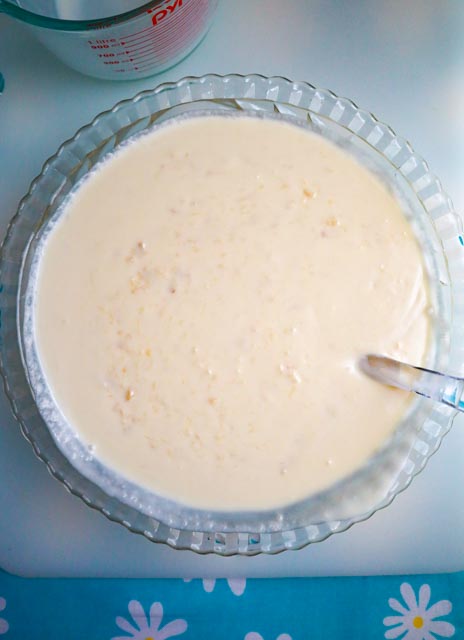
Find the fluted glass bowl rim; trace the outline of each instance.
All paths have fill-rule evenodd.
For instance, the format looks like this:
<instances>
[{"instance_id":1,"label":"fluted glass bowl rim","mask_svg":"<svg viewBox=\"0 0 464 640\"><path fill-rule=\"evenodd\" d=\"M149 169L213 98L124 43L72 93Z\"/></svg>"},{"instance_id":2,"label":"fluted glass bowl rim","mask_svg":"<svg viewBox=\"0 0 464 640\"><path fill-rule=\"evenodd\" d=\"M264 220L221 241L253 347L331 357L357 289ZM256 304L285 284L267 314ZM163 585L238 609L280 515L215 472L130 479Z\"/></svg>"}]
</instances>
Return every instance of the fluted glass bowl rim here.
<instances>
[{"instance_id":1,"label":"fluted glass bowl rim","mask_svg":"<svg viewBox=\"0 0 464 640\"><path fill-rule=\"evenodd\" d=\"M55 155L45 163L41 173L32 183L28 193L21 202L17 213L11 222L2 248L1 261L2 285L6 250L15 232L15 228L34 195L38 193L57 164L70 147L87 134L103 129L112 115L123 115L133 107L142 104L144 100L159 98L169 92L181 99L177 104L188 105L194 93L199 92L196 99L207 100L217 96L224 100L256 100L305 110L301 102L309 102L307 111L314 116L325 117L324 110L328 105L339 112L338 124L343 118L344 110L349 110L351 119L358 116L375 131L377 126L388 138L390 146L396 144L420 170L421 189L428 189L428 199L434 198L438 204L431 210L440 209L439 219L449 216L445 235L456 243L461 236L460 220L454 212L449 198L444 193L438 180L430 173L426 164L412 149L408 143L394 134L392 130L367 112L359 109L352 101L338 97L330 91L318 89L305 82L294 82L282 77L267 78L256 74L245 76L234 74L223 76L211 74L201 77L186 77L175 83L165 83L152 90L142 91L133 98L119 102L111 109L100 114L89 124L78 130L74 137L62 144ZM64 459L64 467L57 467L49 451L42 450L17 404L14 387L10 385L3 342L0 357L0 369L8 398L24 435L32 444L36 453L46 464L52 474L64 483L70 491L83 499L86 503L102 512L109 518L123 524L131 530L144 535L149 539L167 543L176 548L186 548L203 553L212 552L227 555L238 553L253 555L260 552L275 553L283 550L300 548L311 542L320 541L335 532L345 530L356 522L366 519L379 509L388 505L397 494L408 486L411 480L424 466L426 462L439 446L443 436L450 427L454 413L448 408L436 410L433 420L440 422L440 431L427 445L427 452L419 456L393 492L383 502L368 512L346 519L313 524L293 530L262 533L239 532L225 533L221 531L209 533L198 531L180 531L161 524L113 498L104 498L99 491L91 495L78 483L69 481L69 463ZM289 93L287 101L273 100L278 91ZM455 266L464 272L460 255ZM345 127L357 136L358 131ZM378 150L378 141L371 146ZM232 85L233 91L227 91Z\"/></svg>"}]
</instances>

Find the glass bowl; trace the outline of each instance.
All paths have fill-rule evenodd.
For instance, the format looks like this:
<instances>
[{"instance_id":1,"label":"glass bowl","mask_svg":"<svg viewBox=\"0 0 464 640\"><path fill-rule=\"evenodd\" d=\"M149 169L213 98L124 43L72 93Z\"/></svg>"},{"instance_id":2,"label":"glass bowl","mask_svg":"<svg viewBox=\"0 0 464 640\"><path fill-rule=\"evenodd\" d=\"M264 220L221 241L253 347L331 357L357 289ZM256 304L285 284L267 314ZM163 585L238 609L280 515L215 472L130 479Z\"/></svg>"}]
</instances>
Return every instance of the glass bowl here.
<instances>
[{"instance_id":1,"label":"glass bowl","mask_svg":"<svg viewBox=\"0 0 464 640\"><path fill-rule=\"evenodd\" d=\"M207 512L179 505L129 482L94 459L69 426L57 426L41 405L40 413L36 401L44 390L31 373L28 322L28 278L34 263L35 250L50 220L76 185L101 159L128 139L174 117L205 113L255 113L283 118L310 129L344 147L379 176L398 197L420 243L429 277L434 324L428 365L461 373L464 361L464 277L464 239L461 233L461 224L438 180L405 140L350 101L302 82L293 82L281 77L208 75L198 78L190 77L143 92L101 114L60 147L30 187L10 225L2 248L0 264L0 366L6 393L23 433L53 475L73 493L108 517L151 540L166 543L176 548L223 555L269 553L299 548L345 530L389 504L400 491L404 490L439 446L442 439L451 426L455 412L449 407L432 405L428 400L418 399L388 441L362 468L328 489L293 505L264 512Z\"/></svg>"}]
</instances>

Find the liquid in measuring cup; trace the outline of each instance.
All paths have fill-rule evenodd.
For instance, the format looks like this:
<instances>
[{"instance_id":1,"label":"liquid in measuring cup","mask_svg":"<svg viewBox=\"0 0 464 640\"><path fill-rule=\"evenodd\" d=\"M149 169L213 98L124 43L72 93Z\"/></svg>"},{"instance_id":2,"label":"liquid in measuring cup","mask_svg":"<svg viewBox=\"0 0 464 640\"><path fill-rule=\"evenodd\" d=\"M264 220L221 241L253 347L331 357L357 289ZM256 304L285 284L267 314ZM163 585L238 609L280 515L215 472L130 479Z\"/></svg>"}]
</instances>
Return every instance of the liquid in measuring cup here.
<instances>
[{"instance_id":1,"label":"liquid in measuring cup","mask_svg":"<svg viewBox=\"0 0 464 640\"><path fill-rule=\"evenodd\" d=\"M218 0L160 0L140 6L140 0L119 0L115 1L71 3L74 7L60 0L18 0L15 4L28 11L35 7L36 15L48 16L29 25L38 39L58 57L71 67L85 74L101 78L122 80L137 79L159 73L179 62L195 48L209 29ZM140 12L126 19L117 16L122 12L139 8ZM109 3L112 7L112 17L101 16L104 7L108 8ZM81 20L72 26L64 20ZM50 18L55 18L51 29ZM61 28L59 20L63 21Z\"/></svg>"}]
</instances>

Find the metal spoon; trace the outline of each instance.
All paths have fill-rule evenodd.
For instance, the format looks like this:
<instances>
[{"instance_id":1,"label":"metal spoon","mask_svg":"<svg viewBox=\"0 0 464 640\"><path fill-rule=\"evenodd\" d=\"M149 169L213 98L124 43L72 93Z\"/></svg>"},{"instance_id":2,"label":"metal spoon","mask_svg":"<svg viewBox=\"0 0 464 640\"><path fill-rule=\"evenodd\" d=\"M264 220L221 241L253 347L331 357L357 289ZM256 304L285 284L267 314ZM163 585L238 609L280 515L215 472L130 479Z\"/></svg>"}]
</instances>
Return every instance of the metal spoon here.
<instances>
[{"instance_id":1,"label":"metal spoon","mask_svg":"<svg viewBox=\"0 0 464 640\"><path fill-rule=\"evenodd\" d=\"M464 379L423 368L410 365L384 356L370 354L360 358L359 365L362 371L379 382L405 390L414 392L420 395L452 407L459 411L464 412L464 401L462 397L464 393Z\"/></svg>"}]
</instances>

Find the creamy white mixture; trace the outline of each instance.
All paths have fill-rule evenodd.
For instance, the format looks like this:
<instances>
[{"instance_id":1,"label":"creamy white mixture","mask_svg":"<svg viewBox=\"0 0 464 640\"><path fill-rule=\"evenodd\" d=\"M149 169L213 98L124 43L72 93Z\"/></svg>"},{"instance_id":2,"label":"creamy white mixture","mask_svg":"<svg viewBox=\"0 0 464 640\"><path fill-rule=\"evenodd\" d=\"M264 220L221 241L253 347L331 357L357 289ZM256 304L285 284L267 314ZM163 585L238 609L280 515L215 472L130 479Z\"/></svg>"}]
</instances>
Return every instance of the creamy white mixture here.
<instances>
[{"instance_id":1,"label":"creamy white mixture","mask_svg":"<svg viewBox=\"0 0 464 640\"><path fill-rule=\"evenodd\" d=\"M397 202L377 178L346 153L319 136L282 121L245 117L209 117L186 119L142 137L106 161L75 193L45 244L36 287L35 328L37 345L43 369L58 406L86 443L94 446L96 456L131 480L187 504L206 508L247 509L269 508L291 502L327 486L361 465L389 436L408 407L409 396L368 379L355 368L358 356L368 352L382 353L420 364L426 351L429 326L427 288L419 247Z\"/></svg>"}]
</instances>

